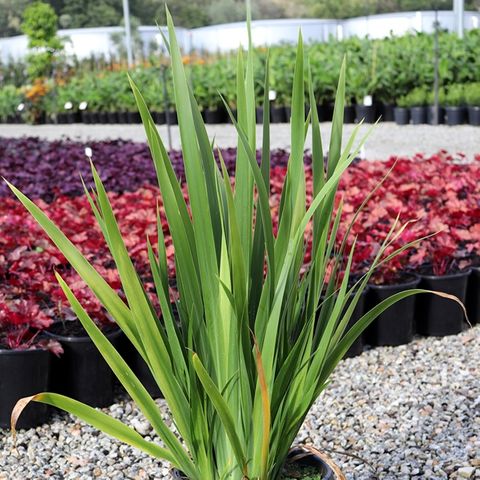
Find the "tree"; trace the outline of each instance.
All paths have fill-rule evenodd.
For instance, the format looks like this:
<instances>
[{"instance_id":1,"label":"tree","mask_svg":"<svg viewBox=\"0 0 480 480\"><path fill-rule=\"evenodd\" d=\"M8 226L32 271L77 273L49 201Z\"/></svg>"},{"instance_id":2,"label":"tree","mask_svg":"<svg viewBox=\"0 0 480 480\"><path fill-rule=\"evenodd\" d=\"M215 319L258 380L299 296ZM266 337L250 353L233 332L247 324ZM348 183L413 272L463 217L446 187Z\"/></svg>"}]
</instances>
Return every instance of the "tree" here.
<instances>
[{"instance_id":1,"label":"tree","mask_svg":"<svg viewBox=\"0 0 480 480\"><path fill-rule=\"evenodd\" d=\"M56 56L63 48L63 43L57 35L57 30L58 18L54 10L50 5L40 1L31 4L25 9L21 26L22 31L27 35L29 41L28 46L31 51L27 57L27 68L30 78L33 80L51 75L54 60Z\"/></svg>"},{"instance_id":2,"label":"tree","mask_svg":"<svg viewBox=\"0 0 480 480\"><path fill-rule=\"evenodd\" d=\"M65 0L64 6L61 11L62 19L62 24L71 28L106 26L118 26L123 18L122 6L122 2L118 0Z\"/></svg>"}]
</instances>

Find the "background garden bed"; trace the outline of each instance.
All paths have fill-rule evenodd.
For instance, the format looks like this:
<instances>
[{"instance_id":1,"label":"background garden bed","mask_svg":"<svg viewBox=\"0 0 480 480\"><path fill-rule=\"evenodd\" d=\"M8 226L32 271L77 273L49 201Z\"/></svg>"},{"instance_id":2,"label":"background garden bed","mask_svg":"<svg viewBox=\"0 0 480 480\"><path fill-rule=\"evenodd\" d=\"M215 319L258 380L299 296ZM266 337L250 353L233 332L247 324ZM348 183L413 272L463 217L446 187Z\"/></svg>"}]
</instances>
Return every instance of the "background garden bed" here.
<instances>
[{"instance_id":1,"label":"background garden bed","mask_svg":"<svg viewBox=\"0 0 480 480\"><path fill-rule=\"evenodd\" d=\"M470 163L442 152L429 157L391 159L385 162L359 161L352 166L342 179L337 200L348 192L347 202L344 207L340 236L366 195L396 162L393 172L369 202L353 228L349 241L357 236L357 247L352 271L359 276L371 259L398 214L402 223L412 222L392 247L398 247L411 240L441 230L434 238L422 243L417 249L399 256L376 276L377 283L393 283L396 273L403 271L416 271L426 264L433 266L437 275L447 273L451 267L457 270L477 262L480 251L480 156ZM33 324L44 326L59 318L68 318L71 313L54 277L54 268L62 273L90 314L101 322L105 315L98 302L80 280L60 253L49 242L31 217L2 184L0 190L2 201L0 206L0 307L5 322L15 322L14 333L1 341L10 345L21 342L23 329ZM0 173L38 202L82 251L115 290L121 288L115 267L83 193L79 174L89 184L90 174L83 144L69 141L48 142L31 139L3 139L0 143ZM147 259L146 239L148 235L155 246L155 210L160 191L154 186L155 174L146 145L121 141L89 143L95 154L95 162L107 188L129 251L156 305L156 300ZM287 151L277 150L271 154L271 169L272 217L276 220L288 155ZM162 223L166 237L170 277L175 277L174 254L163 211L161 207ZM181 182L183 178L183 164L179 152L171 152L175 169ZM235 149L223 150L230 174L234 173ZM305 156L307 183L311 198L311 160L308 151ZM306 263L311 259L308 247L305 258Z\"/></svg>"}]
</instances>

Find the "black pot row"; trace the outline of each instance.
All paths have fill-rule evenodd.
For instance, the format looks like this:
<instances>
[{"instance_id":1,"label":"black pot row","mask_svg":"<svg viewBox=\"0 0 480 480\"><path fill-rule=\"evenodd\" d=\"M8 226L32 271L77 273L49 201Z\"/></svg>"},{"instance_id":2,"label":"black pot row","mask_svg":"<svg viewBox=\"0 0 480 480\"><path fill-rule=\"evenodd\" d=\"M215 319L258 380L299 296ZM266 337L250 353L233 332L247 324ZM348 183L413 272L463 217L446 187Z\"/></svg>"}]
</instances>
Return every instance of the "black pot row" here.
<instances>
[{"instance_id":1,"label":"black pot row","mask_svg":"<svg viewBox=\"0 0 480 480\"><path fill-rule=\"evenodd\" d=\"M465 106L439 107L438 110L433 106L420 106L408 108L395 107L394 112L395 122L399 125L406 125L411 123L415 125L422 124L435 124L435 113L437 113L437 122L440 124L455 125L459 125L467 123L474 126L480 126L480 106Z\"/></svg>"},{"instance_id":2,"label":"black pot row","mask_svg":"<svg viewBox=\"0 0 480 480\"><path fill-rule=\"evenodd\" d=\"M9 428L11 411L18 399L45 391L56 392L73 398L94 407L107 407L113 403L117 381L112 371L88 336L65 336L46 331L46 335L60 342L64 351L59 358L45 350L0 350L0 390L2 394L0 400L0 428ZM115 348L120 351L135 374L142 382L152 397L159 398L161 393L146 363L127 339L120 329L105 334ZM31 402L20 416L17 428L31 428L47 421L52 409L43 404Z\"/></svg>"},{"instance_id":3,"label":"black pot row","mask_svg":"<svg viewBox=\"0 0 480 480\"><path fill-rule=\"evenodd\" d=\"M19 398L48 390L69 396L95 407L106 407L114 402L114 390L116 381L112 372L92 342L88 337L70 337L51 332L46 334L61 342L64 352L59 358L44 350L0 350L0 427L9 428L11 410ZM459 333L465 328L463 309L456 302L431 294L421 294L406 298L395 304L377 318L352 346L346 355L351 357L362 353L364 345L379 346L404 344L411 341L415 333L428 336L441 336ZM467 305L470 323L480 323L480 267L470 271L444 276L413 276L409 281L396 285L372 285L362 294L350 321L350 326L360 319L365 312L392 295L405 290L418 287L443 292L456 296ZM110 341L122 354L134 372L153 397L160 397L161 393L147 365L120 330L115 330L106 334ZM46 421L50 410L43 404L33 403L27 406L18 423L18 428L30 428Z\"/></svg>"},{"instance_id":4,"label":"black pot row","mask_svg":"<svg viewBox=\"0 0 480 480\"><path fill-rule=\"evenodd\" d=\"M77 111L61 112L51 116L43 116L36 123L46 123L69 124L79 123L90 124L137 124L141 123L140 113L136 112L98 112L85 110L81 112ZM366 123L374 123L380 116L383 121L393 121L393 105L376 104L370 107L359 105L346 105L344 111L344 123L355 123L363 119ZM231 122L226 109L204 109L201 114L206 124L222 124ZM270 117L271 123L286 123L290 121L291 111L291 106L280 106L272 104L270 108ZM171 110L167 112L152 112L153 118L157 125L167 124L174 125L178 123L176 110ZM333 104L316 105L320 122L331 122L333 113ZM23 117L19 114L7 117L6 123L24 123ZM256 120L258 125L263 122L263 107L256 107ZM308 105L305 110L308 111Z\"/></svg>"},{"instance_id":5,"label":"black pot row","mask_svg":"<svg viewBox=\"0 0 480 480\"><path fill-rule=\"evenodd\" d=\"M431 294L420 294L402 299L384 312L368 327L360 338L354 343L349 351L347 356L354 356L362 353L364 345L377 346L395 346L409 343L413 338L415 334L426 336L444 336L460 333L467 325L463 309L456 301ZM366 312L382 301L397 293L413 288L419 288L436 291L456 296L467 306L468 319L471 324L480 323L480 267L474 269L444 276L422 275L418 276L414 275L407 281L395 285L370 285L362 295L349 324L353 325Z\"/></svg>"},{"instance_id":6,"label":"black pot row","mask_svg":"<svg viewBox=\"0 0 480 480\"><path fill-rule=\"evenodd\" d=\"M382 104L378 103L371 106L357 105L346 105L344 108L344 124L359 123L362 119L365 123L375 123L380 117L382 121L393 121L393 114L394 106L389 104ZM271 123L286 123L290 121L291 107L287 106L278 106L272 105L270 109L270 117ZM332 121L334 105L332 104L317 105L318 118L320 122L328 122ZM257 107L257 123L262 123L263 119L263 107ZM306 112L308 112L308 106L306 106Z\"/></svg>"}]
</instances>

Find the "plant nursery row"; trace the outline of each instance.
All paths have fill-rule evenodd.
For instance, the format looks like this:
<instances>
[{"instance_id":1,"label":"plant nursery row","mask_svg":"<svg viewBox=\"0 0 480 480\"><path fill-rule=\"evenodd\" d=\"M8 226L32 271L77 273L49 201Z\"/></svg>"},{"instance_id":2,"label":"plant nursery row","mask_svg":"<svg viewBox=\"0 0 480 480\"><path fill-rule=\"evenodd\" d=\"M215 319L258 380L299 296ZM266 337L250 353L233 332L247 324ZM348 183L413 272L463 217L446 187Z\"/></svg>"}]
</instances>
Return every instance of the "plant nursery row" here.
<instances>
[{"instance_id":1,"label":"plant nursery row","mask_svg":"<svg viewBox=\"0 0 480 480\"><path fill-rule=\"evenodd\" d=\"M335 75L344 56L348 57L348 79L346 87L347 121L352 122L361 118L374 119L381 115L384 120L394 121L393 109L395 105L405 108L433 105L434 63L434 44L432 35L416 34L377 40L353 38L306 45L316 99L323 120L329 119L334 98ZM0 122L19 121L69 123L81 121L88 123L137 123L139 119L126 75L127 66L117 64L105 65L101 71L97 69L95 62L85 61L57 68L52 79L39 78L19 84L17 69L13 64L11 76L7 66L3 66L4 87L0 88ZM441 107L480 107L480 29L467 31L463 41L453 34L441 32L439 36L439 55L440 103ZM195 53L184 57L192 89L208 123L221 123L227 121L219 91L235 110L235 76L237 59L235 55L201 55ZM156 113L156 121L175 123L176 117L173 107L173 90L170 70L165 67L165 59L159 57L130 69L130 73L140 87L150 109ZM292 62L295 56L295 48L288 45L272 46L269 53L270 88L274 93L271 100L272 121L288 121L293 79ZM255 86L257 99L263 99L263 81L267 54L265 49L256 49ZM373 106L364 106L366 96L373 98Z\"/></svg>"},{"instance_id":2,"label":"plant nursery row","mask_svg":"<svg viewBox=\"0 0 480 480\"><path fill-rule=\"evenodd\" d=\"M346 234L347 226L365 199L365 195L383 180L360 214L347 238L348 250L356 238L356 246L352 261L352 277L359 280L373 259L392 226L396 233L390 252L417 238L425 238L416 245L380 267L358 305L352 322L360 317L364 308L370 307L397 292L416 286L455 295L466 303L470 323L478 323L480 315L480 155L468 163L465 158L440 152L430 157L392 158L387 161L358 161L343 175L336 200L337 209L345 195L338 235L339 243ZM7 428L12 405L18 397L49 389L65 393L97 407L113 402L113 376L80 326L55 278L55 271L61 274L89 314L128 360L153 395L160 395L143 360L134 351L97 300L23 207L2 184L0 193L0 363L7 378L1 378L0 425ZM123 292L116 268L79 180L71 172L81 173L87 186L92 182L83 144L67 141L49 142L31 139L2 139L0 146L0 173L32 198L67 235L115 291ZM95 162L104 182L128 250L155 309L161 315L148 259L147 236L156 252L156 210L158 205L165 239L172 306L182 301L176 289L174 252L158 188L154 186L155 174L146 145L120 141L90 143ZM350 349L349 355L361 354L364 345L396 345L410 342L414 334L441 336L459 333L466 325L461 305L437 296L425 294L405 299L379 317ZM289 152L278 150L271 152L271 211L275 230ZM45 420L48 413L44 406L30 405L19 426L31 426ZM171 152L173 165L188 200L180 152ZM311 154L305 153L305 168L309 203L312 197ZM236 151L231 149L222 151L229 173L234 174ZM305 238L305 265L311 261L311 239L308 234ZM323 297L326 307L333 300L334 292Z\"/></svg>"}]
</instances>

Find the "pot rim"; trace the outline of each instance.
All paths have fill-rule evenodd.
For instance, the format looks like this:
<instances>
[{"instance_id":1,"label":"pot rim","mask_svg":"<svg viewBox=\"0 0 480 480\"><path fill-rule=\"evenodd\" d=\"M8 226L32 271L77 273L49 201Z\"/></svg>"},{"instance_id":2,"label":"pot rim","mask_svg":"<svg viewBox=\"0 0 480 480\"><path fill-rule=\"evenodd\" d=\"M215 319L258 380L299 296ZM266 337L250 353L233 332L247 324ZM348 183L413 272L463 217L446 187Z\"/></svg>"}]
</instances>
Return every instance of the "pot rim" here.
<instances>
[{"instance_id":1,"label":"pot rim","mask_svg":"<svg viewBox=\"0 0 480 480\"><path fill-rule=\"evenodd\" d=\"M50 354L49 350L41 348L29 349L14 349L0 348L0 355L17 355L26 354L31 355L46 354Z\"/></svg>"},{"instance_id":2,"label":"pot rim","mask_svg":"<svg viewBox=\"0 0 480 480\"><path fill-rule=\"evenodd\" d=\"M302 458L308 456L318 457L321 461L331 469L334 475L335 480L346 480L346 478L336 463L325 453L320 451L312 445L297 445L299 446L292 447L289 452L289 455L294 452L299 450L303 450L304 454L300 453L294 456L296 457L299 456Z\"/></svg>"},{"instance_id":3,"label":"pot rim","mask_svg":"<svg viewBox=\"0 0 480 480\"><path fill-rule=\"evenodd\" d=\"M407 275L413 277L411 280L403 282L391 284L379 284L369 283L368 285L370 289L385 290L401 287L414 287L418 285L422 278L418 274L412 273Z\"/></svg>"},{"instance_id":4,"label":"pot rim","mask_svg":"<svg viewBox=\"0 0 480 480\"><path fill-rule=\"evenodd\" d=\"M467 277L471 274L472 270L471 266L468 268L463 270L459 272L443 275L420 274L419 275L421 279L433 280L446 279L446 280L450 279L454 279L463 277Z\"/></svg>"},{"instance_id":5,"label":"pot rim","mask_svg":"<svg viewBox=\"0 0 480 480\"><path fill-rule=\"evenodd\" d=\"M50 332L49 332L47 328L44 332L48 337L53 338L57 340L61 343L61 342L80 343L88 343L92 341L89 335L83 336L66 336ZM104 335L106 337L110 339L119 337L123 332L120 327L116 326L118 328ZM59 323L58 321L54 323Z\"/></svg>"}]
</instances>

